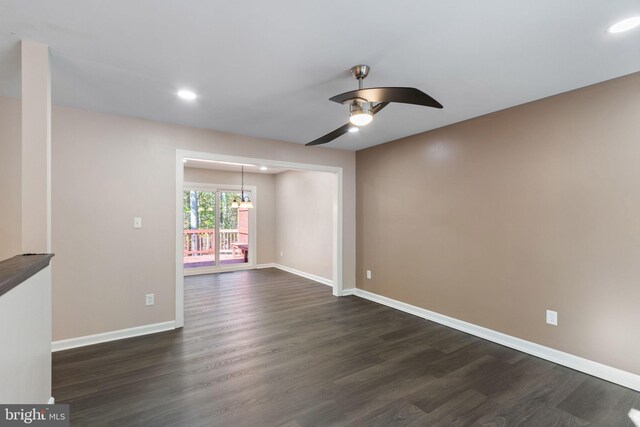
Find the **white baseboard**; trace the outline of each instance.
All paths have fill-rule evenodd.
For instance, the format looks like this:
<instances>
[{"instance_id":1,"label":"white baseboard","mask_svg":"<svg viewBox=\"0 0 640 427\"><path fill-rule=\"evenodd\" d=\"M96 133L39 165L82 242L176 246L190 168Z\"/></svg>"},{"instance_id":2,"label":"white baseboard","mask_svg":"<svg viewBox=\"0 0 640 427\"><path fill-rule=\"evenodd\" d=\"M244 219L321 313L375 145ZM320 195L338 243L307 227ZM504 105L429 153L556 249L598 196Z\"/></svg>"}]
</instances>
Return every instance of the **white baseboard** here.
<instances>
[{"instance_id":1,"label":"white baseboard","mask_svg":"<svg viewBox=\"0 0 640 427\"><path fill-rule=\"evenodd\" d=\"M52 342L52 352L66 350L106 342L128 338L166 331L175 329L175 321L164 322L146 325L125 329L74 338L56 341Z\"/></svg>"},{"instance_id":2,"label":"white baseboard","mask_svg":"<svg viewBox=\"0 0 640 427\"><path fill-rule=\"evenodd\" d=\"M240 264L236 265L232 264L222 267L218 266L214 267L205 267L194 269L185 268L183 274L185 276L198 276L202 274L206 274L225 273L229 271L236 271L252 269L271 268L277 266L273 263L268 263L266 264L257 264L253 266L244 264Z\"/></svg>"},{"instance_id":3,"label":"white baseboard","mask_svg":"<svg viewBox=\"0 0 640 427\"><path fill-rule=\"evenodd\" d=\"M343 294L348 296L347 292L353 291L351 294L441 324L479 337L544 359L626 387L640 392L640 375L635 374L541 345L447 316L360 289L345 289Z\"/></svg>"},{"instance_id":4,"label":"white baseboard","mask_svg":"<svg viewBox=\"0 0 640 427\"><path fill-rule=\"evenodd\" d=\"M50 405L56 404L55 403L55 401L54 397L50 397L47 404Z\"/></svg>"},{"instance_id":5,"label":"white baseboard","mask_svg":"<svg viewBox=\"0 0 640 427\"><path fill-rule=\"evenodd\" d=\"M276 266L275 263L266 263L264 264L257 264L255 267L255 269L274 268Z\"/></svg>"},{"instance_id":6,"label":"white baseboard","mask_svg":"<svg viewBox=\"0 0 640 427\"><path fill-rule=\"evenodd\" d=\"M343 296L355 295L357 290L356 288L351 288L347 289L343 289L342 293L342 297Z\"/></svg>"},{"instance_id":7,"label":"white baseboard","mask_svg":"<svg viewBox=\"0 0 640 427\"><path fill-rule=\"evenodd\" d=\"M328 279L315 275L285 266L278 264L274 264L273 266L278 269L312 280L329 286L333 286L333 280Z\"/></svg>"},{"instance_id":8,"label":"white baseboard","mask_svg":"<svg viewBox=\"0 0 640 427\"><path fill-rule=\"evenodd\" d=\"M195 269L184 269L183 273L183 277L200 275L221 273L225 272L238 271L253 269L258 269L271 268L275 267L275 263L265 263L263 264L256 264L255 266L240 264L235 265L233 264L225 266L204 267Z\"/></svg>"},{"instance_id":9,"label":"white baseboard","mask_svg":"<svg viewBox=\"0 0 640 427\"><path fill-rule=\"evenodd\" d=\"M230 265L208 267L190 268L183 269L183 277L201 275L212 274L235 271L247 270L252 269L258 267L248 264L228 264Z\"/></svg>"}]
</instances>

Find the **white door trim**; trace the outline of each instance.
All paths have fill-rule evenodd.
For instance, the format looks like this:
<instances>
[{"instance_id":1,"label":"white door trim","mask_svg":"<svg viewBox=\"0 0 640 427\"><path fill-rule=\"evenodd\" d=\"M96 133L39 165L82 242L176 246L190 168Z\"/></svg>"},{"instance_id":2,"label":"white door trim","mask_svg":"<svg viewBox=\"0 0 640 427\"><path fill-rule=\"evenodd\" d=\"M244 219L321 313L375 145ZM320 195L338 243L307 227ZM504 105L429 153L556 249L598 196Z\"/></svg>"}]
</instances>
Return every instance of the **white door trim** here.
<instances>
[{"instance_id":1,"label":"white door trim","mask_svg":"<svg viewBox=\"0 0 640 427\"><path fill-rule=\"evenodd\" d=\"M176 283L175 290L176 307L175 312L175 327L182 327L184 323L184 270L182 262L183 253L182 242L182 202L184 183L184 159L189 158L237 163L245 163L258 164L275 168L286 168L309 171L329 172L336 174L337 187L334 193L333 210L333 295L342 296L343 280L343 168L339 167L292 162L227 155L178 149L176 153L176 225L175 236L176 240L175 279ZM253 259L253 265L256 266L257 259ZM250 249L250 255L256 251Z\"/></svg>"}]
</instances>

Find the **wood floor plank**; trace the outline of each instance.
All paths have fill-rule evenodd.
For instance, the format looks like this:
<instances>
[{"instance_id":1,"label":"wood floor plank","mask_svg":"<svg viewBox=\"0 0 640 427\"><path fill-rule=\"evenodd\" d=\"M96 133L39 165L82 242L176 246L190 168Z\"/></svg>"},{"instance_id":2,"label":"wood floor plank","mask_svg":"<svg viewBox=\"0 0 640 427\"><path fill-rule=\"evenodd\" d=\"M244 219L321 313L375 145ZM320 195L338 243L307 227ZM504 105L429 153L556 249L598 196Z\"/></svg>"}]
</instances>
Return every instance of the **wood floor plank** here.
<instances>
[{"instance_id":1,"label":"wood floor plank","mask_svg":"<svg viewBox=\"0 0 640 427\"><path fill-rule=\"evenodd\" d=\"M631 426L627 413L631 408L640 409L640 394L473 336L355 297L334 297L328 287L274 268L185 278L185 325L183 329L53 353L53 394L58 402L70 404L72 426L271 426L296 427L319 426L439 426L503 426L516 425L539 426Z\"/></svg>"}]
</instances>

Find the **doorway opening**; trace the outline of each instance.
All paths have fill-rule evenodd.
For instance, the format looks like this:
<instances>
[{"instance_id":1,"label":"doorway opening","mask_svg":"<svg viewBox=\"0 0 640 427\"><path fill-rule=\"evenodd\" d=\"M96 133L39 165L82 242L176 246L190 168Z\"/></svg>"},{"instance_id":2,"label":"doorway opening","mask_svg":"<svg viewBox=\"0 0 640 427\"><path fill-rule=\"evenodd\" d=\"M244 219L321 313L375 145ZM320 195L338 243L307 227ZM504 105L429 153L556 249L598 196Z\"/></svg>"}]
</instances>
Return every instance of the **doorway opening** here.
<instances>
[{"instance_id":1,"label":"doorway opening","mask_svg":"<svg viewBox=\"0 0 640 427\"><path fill-rule=\"evenodd\" d=\"M252 268L276 267L331 286L334 296L343 296L343 171L342 167L279 161L182 150L176 150L176 268L175 322L177 327L184 326L184 277L189 275L211 273ZM237 170L238 166L259 167L255 165L260 165L259 169L271 174L290 171L311 172L330 172L335 178L328 187L324 186L322 191L328 188L332 193L327 202L331 225L324 233L331 236L323 253L329 252L330 262L329 274L318 276L301 269L296 271L297 265L285 265L278 262L279 258L283 260L292 253L285 250L285 258L281 249L277 257L275 245L266 247L262 238L261 243L264 255L261 259L262 264L257 264L256 247L256 217L257 205L248 211L249 220L247 250L240 245L246 244L241 239L243 228L239 225L236 243L228 246L221 235L220 201L219 196L215 199L214 211L218 211L215 225L208 241L204 243L204 249L196 248L192 250L208 250L212 261L218 265L196 268L185 268L185 245L184 241L185 219L185 190L194 190L217 192L240 192L242 185L231 185L217 186L211 183L206 189L201 186L194 188L188 182L234 182L236 178L226 179L220 172ZM242 263L227 265L221 264L224 255L234 258L242 257ZM256 186L244 186L245 195L249 189L251 199L255 202L259 199ZM270 212L276 208L275 204L284 199L274 198L272 195L266 198L269 207L266 212ZM294 178L281 179L274 182L286 188L286 183L297 182ZM271 239L275 239L272 228L267 227L268 231L263 233ZM263 225L272 214L268 213L260 217ZM196 171L202 169L214 169L215 173ZM207 181L213 174L217 177L215 181ZM274 192L267 184L267 194ZM214 251L206 244L214 246ZM185 183L186 173L189 181ZM258 179L263 186L264 180ZM313 206L312 202L304 206ZM237 216L237 222L243 221ZM243 262L246 255L248 262ZM201 164L195 168L194 163Z\"/></svg>"}]
</instances>

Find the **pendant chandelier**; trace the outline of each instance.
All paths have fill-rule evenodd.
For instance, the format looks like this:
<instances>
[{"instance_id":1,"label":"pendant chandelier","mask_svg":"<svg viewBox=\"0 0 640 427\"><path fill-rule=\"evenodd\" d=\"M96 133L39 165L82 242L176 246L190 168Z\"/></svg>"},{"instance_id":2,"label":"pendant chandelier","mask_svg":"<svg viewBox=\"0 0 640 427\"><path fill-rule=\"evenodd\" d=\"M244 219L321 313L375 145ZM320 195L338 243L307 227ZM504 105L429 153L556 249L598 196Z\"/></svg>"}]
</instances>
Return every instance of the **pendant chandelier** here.
<instances>
[{"instance_id":1,"label":"pendant chandelier","mask_svg":"<svg viewBox=\"0 0 640 427\"><path fill-rule=\"evenodd\" d=\"M242 178L241 185L241 195L239 200L236 194L231 204L231 208L253 208L253 204L248 193L245 196L244 189L244 166L242 166L241 173Z\"/></svg>"}]
</instances>

